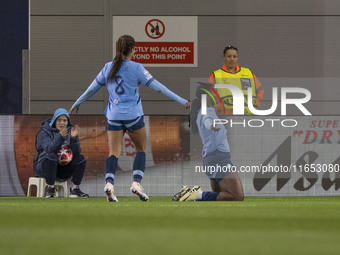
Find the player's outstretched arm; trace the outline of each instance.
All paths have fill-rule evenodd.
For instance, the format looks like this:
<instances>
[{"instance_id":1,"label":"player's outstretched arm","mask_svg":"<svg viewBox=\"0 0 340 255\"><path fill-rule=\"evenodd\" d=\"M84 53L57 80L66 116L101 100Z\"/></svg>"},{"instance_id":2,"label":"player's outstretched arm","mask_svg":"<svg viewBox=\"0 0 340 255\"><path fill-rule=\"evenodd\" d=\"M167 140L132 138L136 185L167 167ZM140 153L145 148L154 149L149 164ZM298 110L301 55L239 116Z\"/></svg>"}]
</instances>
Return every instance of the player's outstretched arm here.
<instances>
[{"instance_id":1,"label":"player's outstretched arm","mask_svg":"<svg viewBox=\"0 0 340 255\"><path fill-rule=\"evenodd\" d=\"M69 114L71 114L75 108L77 113L79 108L79 107L81 103L82 103L94 95L103 85L102 85L96 81L96 78L87 89L77 100L72 106L69 111Z\"/></svg>"},{"instance_id":2,"label":"player's outstretched arm","mask_svg":"<svg viewBox=\"0 0 340 255\"><path fill-rule=\"evenodd\" d=\"M153 79L151 83L148 86L153 89L160 92L173 100L185 106L186 109L190 109L191 106L189 101L179 96L170 90L165 86L155 79Z\"/></svg>"},{"instance_id":3,"label":"player's outstretched arm","mask_svg":"<svg viewBox=\"0 0 340 255\"><path fill-rule=\"evenodd\" d=\"M76 113L78 113L79 108L76 108L71 107L68 112L69 115L76 109Z\"/></svg>"}]
</instances>

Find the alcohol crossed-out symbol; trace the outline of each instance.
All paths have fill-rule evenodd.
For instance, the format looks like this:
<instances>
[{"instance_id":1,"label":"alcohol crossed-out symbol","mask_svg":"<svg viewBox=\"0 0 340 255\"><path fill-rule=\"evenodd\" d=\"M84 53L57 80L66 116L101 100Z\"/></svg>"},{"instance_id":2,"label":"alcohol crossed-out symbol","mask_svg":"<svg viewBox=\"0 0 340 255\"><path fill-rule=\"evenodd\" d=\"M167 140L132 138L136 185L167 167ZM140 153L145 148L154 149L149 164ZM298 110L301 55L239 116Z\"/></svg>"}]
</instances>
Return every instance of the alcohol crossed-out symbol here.
<instances>
[{"instance_id":1,"label":"alcohol crossed-out symbol","mask_svg":"<svg viewBox=\"0 0 340 255\"><path fill-rule=\"evenodd\" d=\"M149 37L153 39L157 39L163 36L165 31L165 27L163 22L161 20L157 19L153 19L147 22L145 27L145 31L148 36Z\"/></svg>"}]
</instances>

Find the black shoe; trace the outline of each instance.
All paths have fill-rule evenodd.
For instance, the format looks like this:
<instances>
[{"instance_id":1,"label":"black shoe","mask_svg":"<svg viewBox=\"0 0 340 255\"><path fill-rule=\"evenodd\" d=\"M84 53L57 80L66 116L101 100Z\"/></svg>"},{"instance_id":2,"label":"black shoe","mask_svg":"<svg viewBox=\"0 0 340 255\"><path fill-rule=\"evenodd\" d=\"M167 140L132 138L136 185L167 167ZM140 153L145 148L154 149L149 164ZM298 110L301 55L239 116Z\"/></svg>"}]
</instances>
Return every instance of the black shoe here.
<instances>
[{"instance_id":1,"label":"black shoe","mask_svg":"<svg viewBox=\"0 0 340 255\"><path fill-rule=\"evenodd\" d=\"M55 190L55 188L53 187L48 187L46 192L46 196L47 198L52 197L56 197Z\"/></svg>"},{"instance_id":2,"label":"black shoe","mask_svg":"<svg viewBox=\"0 0 340 255\"><path fill-rule=\"evenodd\" d=\"M79 187L78 187L74 189L71 189L70 187L70 192L69 197L75 198L76 197L89 197L89 195L83 192L79 189Z\"/></svg>"}]
</instances>

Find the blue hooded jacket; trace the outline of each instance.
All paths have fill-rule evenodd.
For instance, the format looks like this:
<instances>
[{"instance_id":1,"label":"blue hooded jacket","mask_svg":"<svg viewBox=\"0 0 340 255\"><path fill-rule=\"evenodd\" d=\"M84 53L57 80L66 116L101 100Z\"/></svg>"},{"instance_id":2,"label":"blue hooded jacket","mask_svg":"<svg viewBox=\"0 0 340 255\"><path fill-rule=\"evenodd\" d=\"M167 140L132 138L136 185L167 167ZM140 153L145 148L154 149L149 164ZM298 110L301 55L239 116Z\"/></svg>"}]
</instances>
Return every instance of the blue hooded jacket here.
<instances>
[{"instance_id":1,"label":"blue hooded jacket","mask_svg":"<svg viewBox=\"0 0 340 255\"><path fill-rule=\"evenodd\" d=\"M78 136L74 138L71 137L71 132L70 130L73 126L70 120L67 110L62 108L58 108L55 112L52 119L48 119L43 122L40 127L41 128L37 135L36 140L36 148L38 153L34 159L34 165L39 162L44 158L48 158L50 153L57 154L61 148L62 145L68 145L71 149L74 156L80 154L81 150ZM66 115L68 119L67 127L68 133L66 137L63 137L55 126L55 121L62 115Z\"/></svg>"},{"instance_id":2,"label":"blue hooded jacket","mask_svg":"<svg viewBox=\"0 0 340 255\"><path fill-rule=\"evenodd\" d=\"M72 126L69 115L66 109L62 108L58 108L55 112L51 120L50 121L50 127L55 126L55 122L59 116L64 115L66 115L68 119L68 123L67 127L68 131Z\"/></svg>"}]
</instances>

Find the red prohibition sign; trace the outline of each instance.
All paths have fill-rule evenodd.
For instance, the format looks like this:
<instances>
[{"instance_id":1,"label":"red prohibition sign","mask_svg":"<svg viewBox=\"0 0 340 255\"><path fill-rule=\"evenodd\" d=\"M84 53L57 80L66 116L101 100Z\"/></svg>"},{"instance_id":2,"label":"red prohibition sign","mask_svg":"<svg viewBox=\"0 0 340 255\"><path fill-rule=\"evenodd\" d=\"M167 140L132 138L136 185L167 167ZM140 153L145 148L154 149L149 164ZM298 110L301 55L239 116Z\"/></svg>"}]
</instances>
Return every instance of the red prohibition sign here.
<instances>
[{"instance_id":1,"label":"red prohibition sign","mask_svg":"<svg viewBox=\"0 0 340 255\"><path fill-rule=\"evenodd\" d=\"M160 20L156 19L151 19L153 20L148 21L145 26L145 31L148 36L149 37L153 39L157 39L164 35L165 29L164 23ZM153 22L155 23L152 23Z\"/></svg>"}]
</instances>

